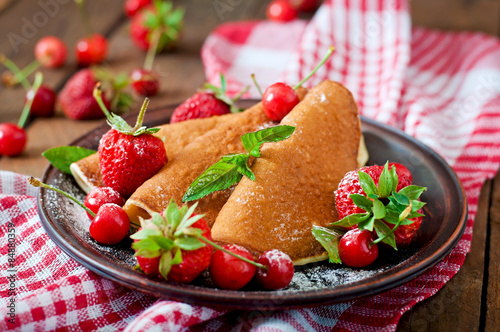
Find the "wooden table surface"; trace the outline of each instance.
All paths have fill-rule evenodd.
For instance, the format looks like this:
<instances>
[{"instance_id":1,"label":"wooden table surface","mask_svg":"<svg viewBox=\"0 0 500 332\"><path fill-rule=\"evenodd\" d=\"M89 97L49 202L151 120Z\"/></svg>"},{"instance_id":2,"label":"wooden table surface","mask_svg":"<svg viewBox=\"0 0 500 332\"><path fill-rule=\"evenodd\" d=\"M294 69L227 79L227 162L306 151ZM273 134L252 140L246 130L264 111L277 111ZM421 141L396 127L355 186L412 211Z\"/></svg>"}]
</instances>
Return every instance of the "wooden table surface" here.
<instances>
[{"instance_id":1,"label":"wooden table surface","mask_svg":"<svg viewBox=\"0 0 500 332\"><path fill-rule=\"evenodd\" d=\"M418 304L401 318L397 331L498 331L500 324L500 248L497 244L500 239L500 175L494 179L486 182L481 192L471 251L459 273L434 296ZM236 20L264 18L267 1L198 1L173 1L186 9L185 28L182 40L176 53L159 55L155 61L154 69L160 73L162 83L161 94L152 98L150 108L184 101L204 82L204 73L199 53L202 44L208 32L220 23ZM74 3L70 0L29 1L25 0L0 0L0 53L4 53L21 67L34 60L33 47L38 39L46 35L55 35L61 38L72 48L76 40L85 34ZM415 25L455 30L478 30L497 36L500 31L500 0L420 0L411 2L413 21ZM55 118L33 120L28 127L29 142L24 153L16 158L0 158L0 169L41 177L47 163L40 153L51 147L65 145L99 125L104 121L70 121L58 113ZM128 72L133 68L142 66L145 54L134 47L128 36L128 21L122 11L123 0L87 0L93 28L108 37L110 42L110 50L107 64L116 72ZM8 89L0 86L0 122L16 122L23 104L24 92L22 88ZM43 70L46 84L58 91L77 68L71 51L69 61L61 70ZM43 3L52 5L43 7ZM227 5L217 7L221 3Z\"/></svg>"}]
</instances>

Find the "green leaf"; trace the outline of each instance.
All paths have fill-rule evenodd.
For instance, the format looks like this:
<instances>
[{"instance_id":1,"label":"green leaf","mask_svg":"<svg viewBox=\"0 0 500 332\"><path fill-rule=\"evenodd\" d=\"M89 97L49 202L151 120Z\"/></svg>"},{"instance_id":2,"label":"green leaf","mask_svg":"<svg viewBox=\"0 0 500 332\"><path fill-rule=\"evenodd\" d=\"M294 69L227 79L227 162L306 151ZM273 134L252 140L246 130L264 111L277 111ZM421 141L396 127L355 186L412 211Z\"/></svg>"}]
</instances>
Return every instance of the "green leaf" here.
<instances>
[{"instance_id":1,"label":"green leaf","mask_svg":"<svg viewBox=\"0 0 500 332\"><path fill-rule=\"evenodd\" d=\"M143 249L150 251L158 251L161 249L160 245L150 238L146 238L139 241L135 242L132 243L132 248L136 250Z\"/></svg>"},{"instance_id":2,"label":"green leaf","mask_svg":"<svg viewBox=\"0 0 500 332\"><path fill-rule=\"evenodd\" d=\"M415 200L413 200L411 201L412 205L412 211L417 211L422 208L422 207L426 205L426 203L421 201Z\"/></svg>"},{"instance_id":3,"label":"green leaf","mask_svg":"<svg viewBox=\"0 0 500 332\"><path fill-rule=\"evenodd\" d=\"M410 200L405 195L395 192L393 192L392 195L396 200L399 204L404 205L406 206L410 204Z\"/></svg>"},{"instance_id":4,"label":"green leaf","mask_svg":"<svg viewBox=\"0 0 500 332\"><path fill-rule=\"evenodd\" d=\"M384 218L386 214L386 210L385 206L382 202L377 199L376 198L373 202L373 209L374 217L377 219L382 219Z\"/></svg>"},{"instance_id":5,"label":"green leaf","mask_svg":"<svg viewBox=\"0 0 500 332\"><path fill-rule=\"evenodd\" d=\"M383 219L388 222L392 224L396 224L398 222L399 216L399 212L389 208L386 208L386 214L384 218Z\"/></svg>"},{"instance_id":6,"label":"green leaf","mask_svg":"<svg viewBox=\"0 0 500 332\"><path fill-rule=\"evenodd\" d=\"M197 221L203 218L203 215L195 215L193 216L194 211L196 208L198 203L194 203L182 216L182 211L181 214L182 218L179 224L174 233L176 236L180 236L185 228L187 228L191 226Z\"/></svg>"},{"instance_id":7,"label":"green leaf","mask_svg":"<svg viewBox=\"0 0 500 332\"><path fill-rule=\"evenodd\" d=\"M174 257L171 263L172 265L176 265L182 263L182 250L178 249L177 249Z\"/></svg>"},{"instance_id":8,"label":"green leaf","mask_svg":"<svg viewBox=\"0 0 500 332\"><path fill-rule=\"evenodd\" d=\"M164 229L164 228L166 225L165 220L162 216L162 215L156 212L153 212L149 221L150 222L156 226L159 228L157 229ZM160 233L161 235L161 232Z\"/></svg>"},{"instance_id":9,"label":"green leaf","mask_svg":"<svg viewBox=\"0 0 500 332\"><path fill-rule=\"evenodd\" d=\"M154 250L140 249L136 249L134 256L139 256L147 258L153 258L157 257L161 254L160 250Z\"/></svg>"},{"instance_id":10,"label":"green leaf","mask_svg":"<svg viewBox=\"0 0 500 332\"><path fill-rule=\"evenodd\" d=\"M358 224L358 223L368 219L371 215L367 213L360 213L358 214L353 214L349 215L338 221L334 222L329 225L334 226L350 227Z\"/></svg>"},{"instance_id":11,"label":"green leaf","mask_svg":"<svg viewBox=\"0 0 500 332\"><path fill-rule=\"evenodd\" d=\"M392 176L392 182L393 184L392 191L396 191L397 189L398 183L399 181L396 170L396 167L393 165L391 168L390 173L391 178Z\"/></svg>"},{"instance_id":12,"label":"green leaf","mask_svg":"<svg viewBox=\"0 0 500 332\"><path fill-rule=\"evenodd\" d=\"M205 246L207 245L195 237L188 236L190 237L179 238L175 240L175 244L181 249L189 251L196 250Z\"/></svg>"},{"instance_id":13,"label":"green leaf","mask_svg":"<svg viewBox=\"0 0 500 332\"><path fill-rule=\"evenodd\" d=\"M345 232L340 231L332 228L323 227L314 225L312 229L312 234L320 244L324 247L327 252L329 257L329 261L332 263L342 263L338 252L338 243L340 239Z\"/></svg>"},{"instance_id":14,"label":"green leaf","mask_svg":"<svg viewBox=\"0 0 500 332\"><path fill-rule=\"evenodd\" d=\"M167 238L162 235L160 236L150 236L149 238L158 244L160 248L165 250L169 250L174 246L174 242L170 239Z\"/></svg>"},{"instance_id":15,"label":"green leaf","mask_svg":"<svg viewBox=\"0 0 500 332\"><path fill-rule=\"evenodd\" d=\"M180 222L180 213L177 205L173 199L172 199L166 209L165 212L168 223L174 231L176 229Z\"/></svg>"},{"instance_id":16,"label":"green leaf","mask_svg":"<svg viewBox=\"0 0 500 332\"><path fill-rule=\"evenodd\" d=\"M142 229L130 236L130 238L134 239L135 240L142 240L146 239L151 236L162 236L162 232L158 230L156 230L149 228L142 228Z\"/></svg>"},{"instance_id":17,"label":"green leaf","mask_svg":"<svg viewBox=\"0 0 500 332\"><path fill-rule=\"evenodd\" d=\"M385 236L386 236L382 241L397 250L397 248L394 234L392 232L391 234L387 236L391 231L390 227L386 225L383 221L379 220L375 220L374 227L380 239L381 238Z\"/></svg>"},{"instance_id":18,"label":"green leaf","mask_svg":"<svg viewBox=\"0 0 500 332\"><path fill-rule=\"evenodd\" d=\"M358 228L361 230L366 230L373 231L375 216L371 214L370 213L370 217L363 220L358 223Z\"/></svg>"},{"instance_id":19,"label":"green leaf","mask_svg":"<svg viewBox=\"0 0 500 332\"><path fill-rule=\"evenodd\" d=\"M349 197L351 198L355 205L364 210L368 212L372 211L373 203L371 200L364 196L359 194L351 194Z\"/></svg>"},{"instance_id":20,"label":"green leaf","mask_svg":"<svg viewBox=\"0 0 500 332\"><path fill-rule=\"evenodd\" d=\"M374 182L374 181L370 175L362 171L358 171L359 181L362 188L364 192L368 195L378 194L378 189Z\"/></svg>"},{"instance_id":21,"label":"green leaf","mask_svg":"<svg viewBox=\"0 0 500 332\"><path fill-rule=\"evenodd\" d=\"M226 162L221 159L220 161L212 165L203 173L199 177L195 179L186 192L182 200L183 202L196 200L218 190L225 190L242 178L242 174L238 172L237 166Z\"/></svg>"},{"instance_id":22,"label":"green leaf","mask_svg":"<svg viewBox=\"0 0 500 332\"><path fill-rule=\"evenodd\" d=\"M237 171L243 175L247 177L253 181L255 181L255 176L253 172L251 170L248 164L249 159L250 157L248 153L244 153L242 154L229 154L225 156L222 157L222 160L228 163L238 166Z\"/></svg>"},{"instance_id":23,"label":"green leaf","mask_svg":"<svg viewBox=\"0 0 500 332\"><path fill-rule=\"evenodd\" d=\"M167 277L171 269L172 265L172 252L170 251L166 251L168 252L163 253L160 259L159 267L159 271L165 280L169 280L168 279Z\"/></svg>"},{"instance_id":24,"label":"green leaf","mask_svg":"<svg viewBox=\"0 0 500 332\"><path fill-rule=\"evenodd\" d=\"M378 188L378 192L380 197L383 198L387 197L391 194L393 186L393 180L391 175L388 169L388 163L386 163L382 172L379 179Z\"/></svg>"},{"instance_id":25,"label":"green leaf","mask_svg":"<svg viewBox=\"0 0 500 332\"><path fill-rule=\"evenodd\" d=\"M427 188L425 187L418 186L414 185L410 185L401 189L398 193L404 195L409 199L412 200L416 200L420 197L423 192L427 190Z\"/></svg>"},{"instance_id":26,"label":"green leaf","mask_svg":"<svg viewBox=\"0 0 500 332\"><path fill-rule=\"evenodd\" d=\"M204 232L201 229L192 227L188 227L183 230L183 234L189 236L199 237Z\"/></svg>"},{"instance_id":27,"label":"green leaf","mask_svg":"<svg viewBox=\"0 0 500 332\"><path fill-rule=\"evenodd\" d=\"M42 154L52 165L64 173L71 174L70 167L71 164L80 160L92 154L96 153L96 151L76 146L60 146L62 147L57 147L46 150Z\"/></svg>"},{"instance_id":28,"label":"green leaf","mask_svg":"<svg viewBox=\"0 0 500 332\"><path fill-rule=\"evenodd\" d=\"M120 132L121 133L127 134L131 134L132 133L132 129L131 127L124 119L117 115L113 113L112 112L110 118L108 118L107 123L114 129Z\"/></svg>"},{"instance_id":29,"label":"green leaf","mask_svg":"<svg viewBox=\"0 0 500 332\"><path fill-rule=\"evenodd\" d=\"M241 138L244 148L249 152L251 156L260 157L260 148L263 143L273 142L277 142L289 138L293 133L296 127L284 125L282 126L277 126L268 128L251 133L248 133L242 136Z\"/></svg>"}]
</instances>

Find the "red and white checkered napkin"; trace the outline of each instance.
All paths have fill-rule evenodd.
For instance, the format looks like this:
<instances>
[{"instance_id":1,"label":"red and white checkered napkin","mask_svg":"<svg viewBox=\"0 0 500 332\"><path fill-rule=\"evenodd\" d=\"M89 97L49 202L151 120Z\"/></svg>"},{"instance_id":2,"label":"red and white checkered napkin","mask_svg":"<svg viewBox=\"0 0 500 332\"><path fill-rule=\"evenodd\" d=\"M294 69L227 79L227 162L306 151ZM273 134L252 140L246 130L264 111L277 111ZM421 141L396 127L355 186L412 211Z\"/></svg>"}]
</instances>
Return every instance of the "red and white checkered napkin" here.
<instances>
[{"instance_id":1,"label":"red and white checkered napkin","mask_svg":"<svg viewBox=\"0 0 500 332\"><path fill-rule=\"evenodd\" d=\"M0 329L35 330L177 331L186 329L214 331L225 331L236 326L236 330L269 331L394 330L401 315L418 302L436 293L460 268L470 247L473 221L476 214L479 191L485 179L496 175L500 162L500 41L480 34L439 32L416 28L411 30L407 4L401 0L370 0L343 1L335 0L325 2L310 22L298 21L286 24L266 22L233 23L222 25L209 36L202 51L208 79L217 84L219 72L224 72L232 92L250 83L250 74L255 73L263 88L281 79L293 85L317 64L331 44L337 49L331 60L306 84L311 86L326 78L341 81L353 92L362 114L400 128L438 151L454 168L464 185L469 205L469 217L465 233L455 249L442 261L427 272L404 285L378 295L337 305L277 312L226 312L159 299L130 290L90 272L61 252L42 229L36 209L35 191L27 186L24 177L8 172L0 172L0 258L1 280ZM9 262L9 236L15 231L15 261L12 268ZM15 299L15 310L11 312L9 306L11 299ZM15 324L9 323L10 313L15 313ZM250 90L250 96L258 97L257 90ZM15 285L8 281L15 274ZM8 292L13 285L15 296Z\"/></svg>"}]
</instances>

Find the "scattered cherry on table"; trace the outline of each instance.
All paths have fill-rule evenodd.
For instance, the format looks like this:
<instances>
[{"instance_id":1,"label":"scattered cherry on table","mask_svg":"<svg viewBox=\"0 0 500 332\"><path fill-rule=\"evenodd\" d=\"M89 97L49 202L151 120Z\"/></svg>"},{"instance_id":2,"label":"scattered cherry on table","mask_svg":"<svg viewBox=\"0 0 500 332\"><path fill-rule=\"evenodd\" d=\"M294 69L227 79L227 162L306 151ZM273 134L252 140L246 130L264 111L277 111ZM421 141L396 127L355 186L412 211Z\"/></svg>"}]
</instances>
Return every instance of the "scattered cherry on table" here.
<instances>
[{"instance_id":1,"label":"scattered cherry on table","mask_svg":"<svg viewBox=\"0 0 500 332\"><path fill-rule=\"evenodd\" d=\"M61 67L66 62L67 56L67 46L61 39L54 36L47 36L40 39L36 44L34 49L35 57L40 64L41 65L48 68L54 68Z\"/></svg>"}]
</instances>

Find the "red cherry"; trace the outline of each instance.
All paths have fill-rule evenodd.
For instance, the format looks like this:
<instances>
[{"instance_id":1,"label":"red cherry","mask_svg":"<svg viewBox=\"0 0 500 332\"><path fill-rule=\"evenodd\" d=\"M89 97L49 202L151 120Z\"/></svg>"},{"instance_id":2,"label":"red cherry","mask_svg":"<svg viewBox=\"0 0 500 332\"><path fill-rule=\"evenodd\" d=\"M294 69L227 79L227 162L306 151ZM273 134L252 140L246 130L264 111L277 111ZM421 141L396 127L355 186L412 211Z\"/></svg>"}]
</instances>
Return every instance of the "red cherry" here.
<instances>
[{"instance_id":1,"label":"red cherry","mask_svg":"<svg viewBox=\"0 0 500 332\"><path fill-rule=\"evenodd\" d=\"M35 96L33 96L33 90L30 89L26 94L25 102L34 98L32 105L30 109L30 115L37 117L50 117L54 115L55 106L57 97L54 91L48 87L42 85L39 88Z\"/></svg>"},{"instance_id":2,"label":"red cherry","mask_svg":"<svg viewBox=\"0 0 500 332\"><path fill-rule=\"evenodd\" d=\"M268 5L266 13L268 19L281 22L287 22L292 20L298 17L298 10L293 7L288 0L274 0Z\"/></svg>"},{"instance_id":3,"label":"red cherry","mask_svg":"<svg viewBox=\"0 0 500 332\"><path fill-rule=\"evenodd\" d=\"M234 290L242 288L252 279L255 274L256 268L255 266L231 255L221 250L217 250L212 256L210 267L210 275L214 283L220 288ZM251 254L244 248L237 245L231 244L223 246L223 248L250 260L254 260Z\"/></svg>"},{"instance_id":4,"label":"red cherry","mask_svg":"<svg viewBox=\"0 0 500 332\"><path fill-rule=\"evenodd\" d=\"M100 207L95 217L92 221L89 228L90 236L99 243L109 245L118 243L125 238L129 231L130 223L128 216L122 207L108 202Z\"/></svg>"},{"instance_id":5,"label":"red cherry","mask_svg":"<svg viewBox=\"0 0 500 332\"><path fill-rule=\"evenodd\" d=\"M99 34L95 34L88 36L81 39L77 42L75 51L77 60L79 66L85 67L94 64L98 64L102 63L105 59L107 55L108 49L108 43L107 39L103 36Z\"/></svg>"},{"instance_id":6,"label":"red cherry","mask_svg":"<svg viewBox=\"0 0 500 332\"><path fill-rule=\"evenodd\" d=\"M130 76L132 88L139 94L147 97L156 95L159 89L159 85L160 85L159 81L154 73L145 69L139 68L134 70L133 70Z\"/></svg>"},{"instance_id":7,"label":"red cherry","mask_svg":"<svg viewBox=\"0 0 500 332\"><path fill-rule=\"evenodd\" d=\"M300 11L307 12L311 12L317 9L319 2L318 0L290 0L290 3L292 6Z\"/></svg>"},{"instance_id":8,"label":"red cherry","mask_svg":"<svg viewBox=\"0 0 500 332\"><path fill-rule=\"evenodd\" d=\"M9 123L0 123L0 155L9 156L15 156L20 155L23 151L26 144L27 138L26 133L24 129L15 124Z\"/></svg>"},{"instance_id":9,"label":"red cherry","mask_svg":"<svg viewBox=\"0 0 500 332\"><path fill-rule=\"evenodd\" d=\"M64 42L60 39L56 37L52 36L46 36L38 41L34 49L35 56L42 66L49 68L54 68L62 66L66 62L67 56L67 48Z\"/></svg>"},{"instance_id":10,"label":"red cherry","mask_svg":"<svg viewBox=\"0 0 500 332\"><path fill-rule=\"evenodd\" d=\"M373 233L367 230L363 231L356 228L345 233L339 241L338 250L341 261L346 265L352 267L364 267L373 263L378 256L378 245L372 243L375 239Z\"/></svg>"},{"instance_id":11,"label":"red cherry","mask_svg":"<svg viewBox=\"0 0 500 332\"><path fill-rule=\"evenodd\" d=\"M409 179L411 183L412 181L412 177L411 173L407 168L407 167L399 163L392 162L388 164L389 169L391 169L393 165L394 166L395 166L397 171L402 173L406 175Z\"/></svg>"},{"instance_id":12,"label":"red cherry","mask_svg":"<svg viewBox=\"0 0 500 332\"><path fill-rule=\"evenodd\" d=\"M263 287L270 290L276 290L288 286L292 279L294 274L294 268L293 263L289 256L281 251L275 249L266 251L258 258L257 262L268 267L267 271L263 269L258 269L256 275L257 282Z\"/></svg>"},{"instance_id":13,"label":"red cherry","mask_svg":"<svg viewBox=\"0 0 500 332\"><path fill-rule=\"evenodd\" d=\"M153 2L150 0L126 0L124 4L124 10L126 14L128 17L132 17L141 9L146 6L150 5Z\"/></svg>"},{"instance_id":14,"label":"red cherry","mask_svg":"<svg viewBox=\"0 0 500 332\"><path fill-rule=\"evenodd\" d=\"M276 121L280 121L299 103L299 99L294 89L288 85L284 83L278 82L268 87L265 91L262 97L262 104L264 112L271 120Z\"/></svg>"},{"instance_id":15,"label":"red cherry","mask_svg":"<svg viewBox=\"0 0 500 332\"><path fill-rule=\"evenodd\" d=\"M113 189L109 187L98 187L91 190L85 199L84 205L92 211L97 214L98 211L101 206L108 203L112 203L119 206L123 206L125 202L121 195ZM94 217L87 213L91 221Z\"/></svg>"}]
</instances>

